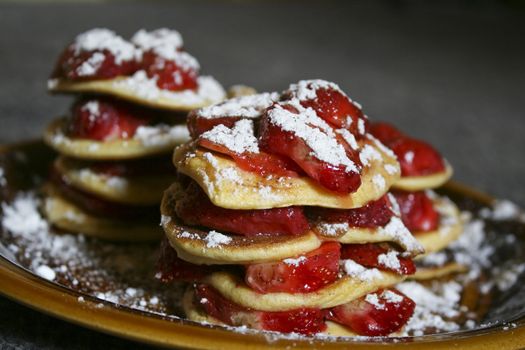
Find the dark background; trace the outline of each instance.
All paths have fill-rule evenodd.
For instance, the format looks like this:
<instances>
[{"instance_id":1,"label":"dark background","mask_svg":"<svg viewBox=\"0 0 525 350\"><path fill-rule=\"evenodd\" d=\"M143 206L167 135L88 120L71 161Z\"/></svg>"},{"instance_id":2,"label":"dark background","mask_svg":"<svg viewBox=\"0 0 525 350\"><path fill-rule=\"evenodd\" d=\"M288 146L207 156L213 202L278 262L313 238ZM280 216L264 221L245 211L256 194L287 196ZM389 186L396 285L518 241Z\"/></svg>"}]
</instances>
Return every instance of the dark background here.
<instances>
[{"instance_id":1,"label":"dark background","mask_svg":"<svg viewBox=\"0 0 525 350\"><path fill-rule=\"evenodd\" d=\"M71 3L52 4L30 3L0 5L0 144L39 136L46 123L67 110L70 98L47 96L44 85L58 54L76 34L94 27L109 27L127 38L140 28L171 27L183 33L187 50L199 59L204 73L212 74L226 86L237 83L249 84L260 90L281 90L299 79L320 78L335 81L354 99L361 103L370 118L392 121L408 133L432 142L454 165L456 179L501 198L508 198L523 206L525 201L525 8L517 1L318 1L203 1L131 3ZM81 349L96 347L127 348L133 344L85 330L39 314L0 297L0 348Z\"/></svg>"}]
</instances>

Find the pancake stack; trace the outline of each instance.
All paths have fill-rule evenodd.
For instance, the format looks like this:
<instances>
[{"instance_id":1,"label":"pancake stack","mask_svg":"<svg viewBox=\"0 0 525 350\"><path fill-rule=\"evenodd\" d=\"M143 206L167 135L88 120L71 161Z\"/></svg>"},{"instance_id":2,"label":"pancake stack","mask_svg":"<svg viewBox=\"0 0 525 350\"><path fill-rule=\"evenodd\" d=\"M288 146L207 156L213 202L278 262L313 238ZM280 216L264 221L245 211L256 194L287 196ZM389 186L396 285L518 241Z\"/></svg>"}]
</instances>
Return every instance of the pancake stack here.
<instances>
[{"instance_id":1,"label":"pancake stack","mask_svg":"<svg viewBox=\"0 0 525 350\"><path fill-rule=\"evenodd\" d=\"M412 233L425 250L425 254L418 256L417 272L410 279L425 280L442 277L451 274L465 271L465 267L450 259L441 259L426 258L437 252L443 251L448 246L464 231L459 210L455 204L445 196L441 196L432 190L442 186L452 175L452 167L431 145L423 141L408 136L397 129L391 124L380 122L371 125L370 130L373 135L394 152L401 165L401 179L394 184L392 192L399 205L403 222Z\"/></svg>"},{"instance_id":2,"label":"pancake stack","mask_svg":"<svg viewBox=\"0 0 525 350\"><path fill-rule=\"evenodd\" d=\"M157 276L161 281L190 281L184 300L184 308L188 318L195 321L273 331L315 334L384 336L399 332L412 315L416 303L395 289L395 285L416 272L413 259L425 251L403 223L397 200L389 191L401 178L401 170L395 154L370 133L372 126L359 105L350 99L336 84L321 80L308 80L293 84L282 93L266 93L236 98L189 113L188 124L192 140L176 148L172 158L179 177L165 193L161 205L162 225L166 234L162 247Z\"/></svg>"},{"instance_id":3,"label":"pancake stack","mask_svg":"<svg viewBox=\"0 0 525 350\"><path fill-rule=\"evenodd\" d=\"M186 113L192 109L221 101L225 96L223 88L213 78L199 75L199 65L196 59L183 50L182 38L177 31L160 29L149 32L140 29L129 42L108 29L93 29L77 36L60 56L48 85L50 93L74 93L75 99L68 115L57 119L50 124L44 135L45 142L59 153L51 171L50 181L43 187L47 198L43 209L50 223L59 229L117 241L140 241L160 238L162 231L158 226L158 206L164 189L175 180L176 170L171 166L170 155L174 147L189 140L189 134L185 122Z\"/></svg>"}]
</instances>

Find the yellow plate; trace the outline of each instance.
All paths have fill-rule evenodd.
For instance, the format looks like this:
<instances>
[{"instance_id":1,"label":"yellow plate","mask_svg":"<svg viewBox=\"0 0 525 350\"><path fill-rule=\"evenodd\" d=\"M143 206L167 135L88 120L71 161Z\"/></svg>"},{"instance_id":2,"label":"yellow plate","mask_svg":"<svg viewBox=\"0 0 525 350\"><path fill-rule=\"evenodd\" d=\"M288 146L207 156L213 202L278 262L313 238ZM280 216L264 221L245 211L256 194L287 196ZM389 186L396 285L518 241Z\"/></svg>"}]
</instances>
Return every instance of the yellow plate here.
<instances>
[{"instance_id":1,"label":"yellow plate","mask_svg":"<svg viewBox=\"0 0 525 350\"><path fill-rule=\"evenodd\" d=\"M520 311L515 318L502 320L515 323L515 327L505 330L502 324L478 330L403 338L381 338L376 340L339 338L333 340L311 339L294 339L278 338L267 333L248 331L241 333L217 326L203 325L186 320L151 313L116 305L46 280L0 255L0 293L14 300L37 310L91 329L154 345L200 349L283 349L287 348L302 349L342 349L346 348L359 349L409 348L420 349L516 349L525 347L525 310ZM0 166L6 157L26 156L29 168L36 174L42 174L55 154L40 142L21 144L0 149ZM475 201L487 204L491 203L491 198L456 183L451 183L446 187L450 194L471 198ZM23 173L20 178L7 186L23 186ZM9 190L0 192L0 196L8 196ZM80 297L84 299L83 303L78 302ZM518 243L523 244L518 236Z\"/></svg>"}]
</instances>

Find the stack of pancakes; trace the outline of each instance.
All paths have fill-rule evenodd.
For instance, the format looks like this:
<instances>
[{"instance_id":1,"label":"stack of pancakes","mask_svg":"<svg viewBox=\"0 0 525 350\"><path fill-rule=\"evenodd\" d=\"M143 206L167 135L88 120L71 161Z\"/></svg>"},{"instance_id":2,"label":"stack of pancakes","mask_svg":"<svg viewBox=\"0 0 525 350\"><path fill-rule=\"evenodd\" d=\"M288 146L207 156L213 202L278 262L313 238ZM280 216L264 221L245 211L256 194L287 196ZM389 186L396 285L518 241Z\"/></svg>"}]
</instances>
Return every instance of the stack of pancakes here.
<instances>
[{"instance_id":1,"label":"stack of pancakes","mask_svg":"<svg viewBox=\"0 0 525 350\"><path fill-rule=\"evenodd\" d=\"M424 248L403 224L396 200L388 191L394 186L405 188L410 185L424 183L426 188L431 187L424 179L401 178L400 165L394 153L368 132L367 120L358 104L350 100L335 84L319 80L298 82L282 93L267 93L237 98L191 112L188 121L193 140L175 149L173 161L180 177L165 193L161 205L162 223L166 236L157 277L165 281L180 280L193 282L186 293L184 307L188 318L196 321L269 330L310 334L319 332L336 335L388 335L400 330L413 312L414 303L392 287L414 273L412 259L424 252ZM275 159L276 154L266 151L278 143L277 139L267 138L269 128L277 126L288 132L285 145L306 145L302 151ZM352 189L342 190L318 174L324 171L341 170L359 175L359 184ZM338 119L343 108L348 115L344 121ZM323 170L316 174L311 168L320 164ZM375 323L370 321L380 313L383 317ZM433 246L434 242L421 239L425 245ZM368 322L363 320L369 313L373 314ZM325 111L334 114L327 117Z\"/></svg>"},{"instance_id":2,"label":"stack of pancakes","mask_svg":"<svg viewBox=\"0 0 525 350\"><path fill-rule=\"evenodd\" d=\"M170 155L174 147L189 140L189 134L185 122L186 113L190 110L223 100L225 94L220 84L210 77L198 76L198 62L182 49L182 38L177 31L161 29L149 32L140 29L129 42L108 29L94 29L77 36L60 57L48 86L51 93L75 93L75 101L69 114L52 122L44 134L45 142L59 153L52 170L50 180L45 186L46 200L43 209L49 221L59 229L116 241L133 241L150 240L160 237L161 231L158 227L158 207L164 189L174 181L176 172L170 165ZM159 85L167 66L173 76L173 83L182 83L174 88ZM155 75L149 76L150 67L146 65L146 57L154 57ZM182 75L192 73L192 77L182 79Z\"/></svg>"}]
</instances>

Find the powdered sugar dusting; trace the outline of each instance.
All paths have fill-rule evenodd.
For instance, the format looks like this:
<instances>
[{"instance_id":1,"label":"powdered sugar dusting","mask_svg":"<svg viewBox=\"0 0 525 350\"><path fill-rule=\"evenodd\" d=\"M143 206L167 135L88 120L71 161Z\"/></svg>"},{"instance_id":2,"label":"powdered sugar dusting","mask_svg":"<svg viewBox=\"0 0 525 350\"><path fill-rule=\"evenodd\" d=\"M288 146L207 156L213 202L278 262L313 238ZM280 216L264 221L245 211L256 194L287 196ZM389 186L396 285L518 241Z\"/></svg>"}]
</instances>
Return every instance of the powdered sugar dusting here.
<instances>
[{"instance_id":1,"label":"powdered sugar dusting","mask_svg":"<svg viewBox=\"0 0 525 350\"><path fill-rule=\"evenodd\" d=\"M424 250L420 243L414 238L410 232L403 223L400 218L396 217L392 217L388 224L384 228L380 228L380 232L392 238L393 241L399 244L409 252L413 254L416 254L424 252Z\"/></svg>"},{"instance_id":2,"label":"powdered sugar dusting","mask_svg":"<svg viewBox=\"0 0 525 350\"><path fill-rule=\"evenodd\" d=\"M381 272L377 268L373 268L369 269L361 265L350 259L344 259L346 260L341 260L341 264L346 274L350 276L358 279L364 282L369 282L375 279L383 279Z\"/></svg>"},{"instance_id":3,"label":"powdered sugar dusting","mask_svg":"<svg viewBox=\"0 0 525 350\"><path fill-rule=\"evenodd\" d=\"M110 30L102 28L94 28L77 36L72 46L76 53L77 54L84 51L105 50L109 51L115 58L115 63L120 64L124 61L129 61L136 58L136 51L134 46Z\"/></svg>"},{"instance_id":4,"label":"powdered sugar dusting","mask_svg":"<svg viewBox=\"0 0 525 350\"><path fill-rule=\"evenodd\" d=\"M234 152L241 154L246 152L253 153L259 153L258 141L254 134L254 125L252 120L243 119L236 122L233 128L229 128L222 124L217 125L212 129L200 135L201 138L209 140L217 144L222 145Z\"/></svg>"},{"instance_id":5,"label":"powdered sugar dusting","mask_svg":"<svg viewBox=\"0 0 525 350\"><path fill-rule=\"evenodd\" d=\"M173 126L165 125L158 125L156 126L139 126L133 138L140 141L144 146L157 146L181 144L190 140L189 131L185 125L177 125Z\"/></svg>"},{"instance_id":6,"label":"powdered sugar dusting","mask_svg":"<svg viewBox=\"0 0 525 350\"><path fill-rule=\"evenodd\" d=\"M297 258L288 258L283 260L284 263L288 265L297 267L298 266L307 260L308 259L304 256L301 256Z\"/></svg>"},{"instance_id":7,"label":"powdered sugar dusting","mask_svg":"<svg viewBox=\"0 0 525 350\"><path fill-rule=\"evenodd\" d=\"M196 113L199 116L207 119L211 119L221 117L231 117L254 118L260 117L261 113L279 99L280 95L274 92L272 93L264 93L233 98L217 104L199 109Z\"/></svg>"},{"instance_id":8,"label":"powdered sugar dusting","mask_svg":"<svg viewBox=\"0 0 525 350\"><path fill-rule=\"evenodd\" d=\"M207 247L210 248L220 247L222 245L229 244L232 240L232 238L225 235L216 231L212 230L208 234L205 239L207 243Z\"/></svg>"}]
</instances>

